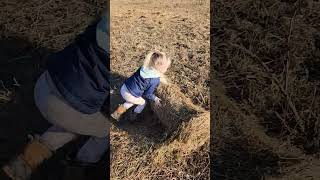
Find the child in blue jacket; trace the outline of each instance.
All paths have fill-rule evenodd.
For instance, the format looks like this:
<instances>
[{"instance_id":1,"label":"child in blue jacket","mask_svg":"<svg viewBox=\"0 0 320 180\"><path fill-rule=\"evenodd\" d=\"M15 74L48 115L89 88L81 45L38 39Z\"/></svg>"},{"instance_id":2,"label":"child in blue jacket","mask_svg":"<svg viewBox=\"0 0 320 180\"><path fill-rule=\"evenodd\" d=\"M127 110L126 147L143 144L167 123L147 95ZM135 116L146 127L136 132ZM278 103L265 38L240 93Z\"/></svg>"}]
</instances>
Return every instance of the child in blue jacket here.
<instances>
[{"instance_id":1,"label":"child in blue jacket","mask_svg":"<svg viewBox=\"0 0 320 180\"><path fill-rule=\"evenodd\" d=\"M154 51L149 53L146 57L143 65L130 77L126 80L122 86L120 91L121 95L126 102L118 107L111 115L114 119L119 120L122 114L134 105L137 105L131 114L130 120L136 119L137 114L141 113L144 108L146 104L146 99L153 101L158 105L160 105L160 98L154 95L154 92L160 83L160 80L164 80L164 74L167 70L171 64L171 59L167 58L165 53L157 51Z\"/></svg>"}]
</instances>

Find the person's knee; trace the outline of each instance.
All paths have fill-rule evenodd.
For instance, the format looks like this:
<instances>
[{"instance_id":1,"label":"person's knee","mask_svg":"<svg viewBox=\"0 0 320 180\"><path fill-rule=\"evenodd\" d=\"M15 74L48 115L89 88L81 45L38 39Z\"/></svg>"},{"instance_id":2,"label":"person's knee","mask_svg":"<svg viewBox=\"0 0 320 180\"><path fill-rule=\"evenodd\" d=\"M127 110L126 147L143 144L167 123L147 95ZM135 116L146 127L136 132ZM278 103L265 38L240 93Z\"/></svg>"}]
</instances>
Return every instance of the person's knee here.
<instances>
[{"instance_id":1,"label":"person's knee","mask_svg":"<svg viewBox=\"0 0 320 180\"><path fill-rule=\"evenodd\" d=\"M100 160L101 156L106 152L109 147L109 140L107 137L101 138L95 137L93 137L89 139L85 144L79 151L77 155L77 159L81 161L86 162L95 163Z\"/></svg>"}]
</instances>

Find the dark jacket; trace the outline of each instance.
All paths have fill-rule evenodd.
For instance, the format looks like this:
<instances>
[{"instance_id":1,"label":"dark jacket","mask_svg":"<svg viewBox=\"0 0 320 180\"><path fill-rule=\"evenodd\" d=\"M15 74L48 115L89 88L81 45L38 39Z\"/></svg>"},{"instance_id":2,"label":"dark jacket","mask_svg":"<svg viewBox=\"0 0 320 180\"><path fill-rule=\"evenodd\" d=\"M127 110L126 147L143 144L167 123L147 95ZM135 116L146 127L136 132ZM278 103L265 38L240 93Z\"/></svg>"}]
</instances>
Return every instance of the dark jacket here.
<instances>
[{"instance_id":1,"label":"dark jacket","mask_svg":"<svg viewBox=\"0 0 320 180\"><path fill-rule=\"evenodd\" d=\"M136 97L141 97L143 96L150 100L153 100L154 102L156 95L155 97L154 92L160 83L160 78L143 78L140 74L140 72L141 68L139 68L132 76L127 79L124 83L131 94Z\"/></svg>"},{"instance_id":2,"label":"dark jacket","mask_svg":"<svg viewBox=\"0 0 320 180\"><path fill-rule=\"evenodd\" d=\"M91 114L99 111L102 106L109 95L110 87L109 75L110 69L110 57L108 52L97 45L96 35L97 22L87 27L84 33L79 35L74 42L59 52L53 54L49 57L47 65L48 67L48 71L57 88L66 101L74 108L79 111L86 114Z\"/></svg>"}]
</instances>

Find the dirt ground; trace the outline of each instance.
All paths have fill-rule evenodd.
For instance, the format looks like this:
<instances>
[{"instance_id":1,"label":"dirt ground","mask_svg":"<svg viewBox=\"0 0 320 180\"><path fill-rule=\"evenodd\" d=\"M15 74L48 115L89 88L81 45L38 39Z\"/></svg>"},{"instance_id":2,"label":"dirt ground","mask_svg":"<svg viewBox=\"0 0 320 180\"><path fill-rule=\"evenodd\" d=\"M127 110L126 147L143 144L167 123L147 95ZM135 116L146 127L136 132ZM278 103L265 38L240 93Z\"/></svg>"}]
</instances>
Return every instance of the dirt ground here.
<instances>
[{"instance_id":1,"label":"dirt ground","mask_svg":"<svg viewBox=\"0 0 320 180\"><path fill-rule=\"evenodd\" d=\"M156 49L166 52L172 59L173 63L167 75L172 84L178 87L173 89L182 94L183 99L190 99L192 104L209 111L209 69L210 63L209 58L209 1L194 0L190 1L177 0L171 1L157 1L143 0L135 1L121 0L119 1L111 1L111 68L115 76L113 80L115 95L111 100L111 108L115 109L119 102L119 89L125 78L130 76L142 63L146 54L151 50ZM209 117L205 115L198 120L187 122L182 130L173 132L169 138L166 129L156 113L148 106L144 113L138 118L137 122L131 124L125 121L112 127L111 136L111 179L207 179L209 175L208 143L209 131ZM202 133L199 137L205 136L202 140L195 137L195 141L190 145L188 140L192 139L192 134L197 135L197 131ZM187 145L192 151L188 152L178 148ZM174 107L165 106L165 110L175 112ZM186 140L180 141L179 136L187 136ZM185 152L184 157L178 160L179 155ZM170 101L184 101L177 98ZM198 131L199 125L203 129ZM204 139L206 145L201 144ZM171 157L172 150L175 156Z\"/></svg>"}]
</instances>

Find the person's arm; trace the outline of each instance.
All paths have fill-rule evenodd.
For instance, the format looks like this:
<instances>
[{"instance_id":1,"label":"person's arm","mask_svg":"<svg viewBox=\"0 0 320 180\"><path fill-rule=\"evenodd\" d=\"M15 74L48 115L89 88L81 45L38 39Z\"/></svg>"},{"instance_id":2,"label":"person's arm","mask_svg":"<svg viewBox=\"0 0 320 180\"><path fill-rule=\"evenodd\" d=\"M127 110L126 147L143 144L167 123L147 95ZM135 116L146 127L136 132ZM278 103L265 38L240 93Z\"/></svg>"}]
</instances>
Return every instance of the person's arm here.
<instances>
[{"instance_id":1,"label":"person's arm","mask_svg":"<svg viewBox=\"0 0 320 180\"><path fill-rule=\"evenodd\" d=\"M156 101L154 100L158 97L154 95L154 92L160 83L160 81L158 80L154 81L152 81L150 87L145 91L144 96L148 99L154 101Z\"/></svg>"}]
</instances>

